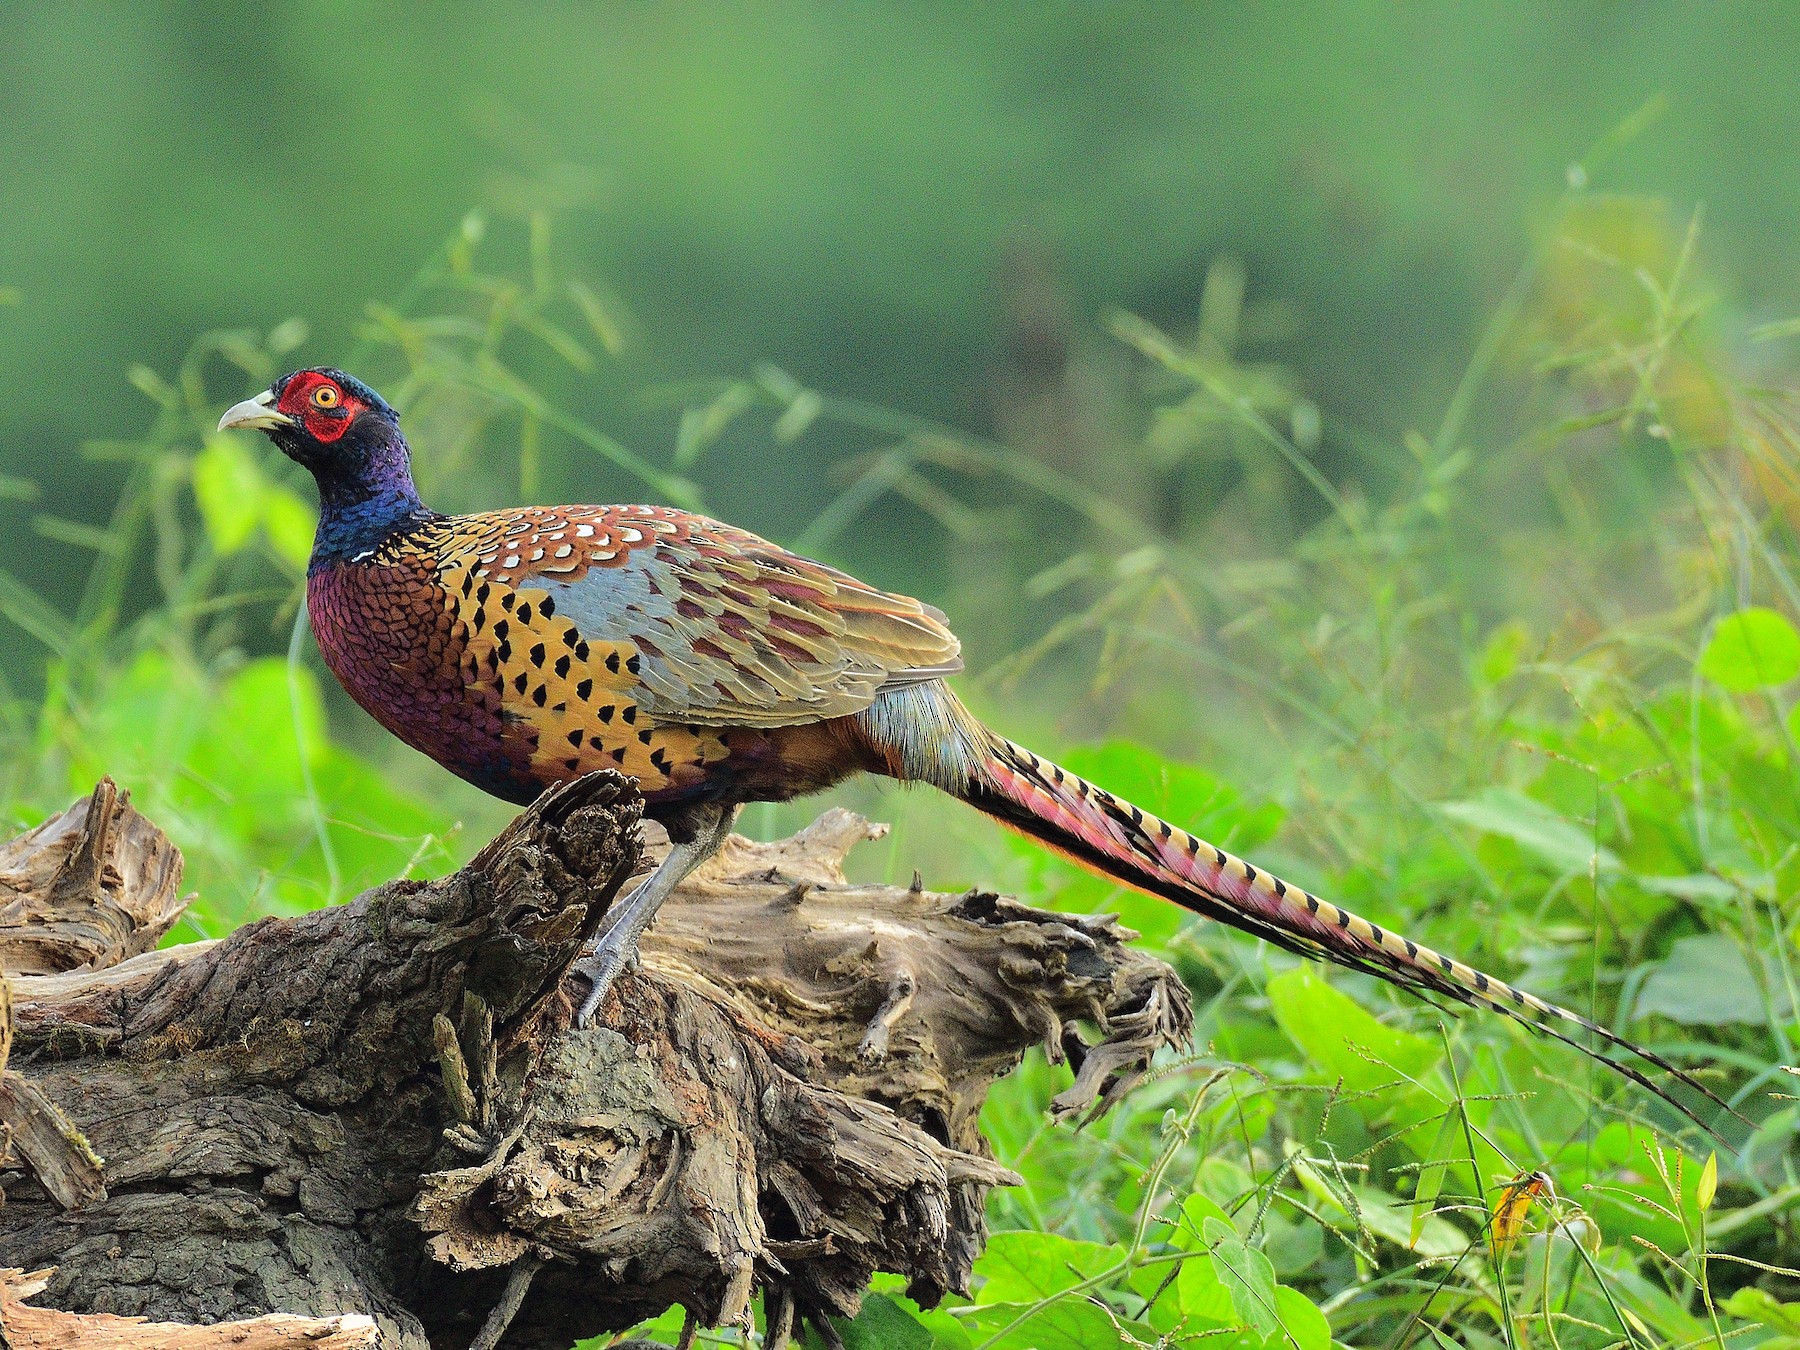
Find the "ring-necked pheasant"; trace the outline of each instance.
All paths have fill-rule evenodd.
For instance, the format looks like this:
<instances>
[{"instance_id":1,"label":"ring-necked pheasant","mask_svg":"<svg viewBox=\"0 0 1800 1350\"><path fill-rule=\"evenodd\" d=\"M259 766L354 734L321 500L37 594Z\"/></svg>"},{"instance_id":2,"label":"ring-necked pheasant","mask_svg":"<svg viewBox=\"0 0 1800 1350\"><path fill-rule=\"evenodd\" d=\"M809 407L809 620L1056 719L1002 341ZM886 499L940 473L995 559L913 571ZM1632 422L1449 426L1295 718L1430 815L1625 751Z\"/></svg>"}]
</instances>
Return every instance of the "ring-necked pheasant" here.
<instances>
[{"instance_id":1,"label":"ring-necked pheasant","mask_svg":"<svg viewBox=\"0 0 1800 1350\"><path fill-rule=\"evenodd\" d=\"M355 700L396 736L483 790L523 805L549 786L606 767L637 779L649 814L667 828L673 846L665 861L621 903L581 966L593 985L579 1017L586 1022L674 885L720 845L744 802L788 800L864 771L933 785L1103 875L1299 953L1365 972L1415 992L1497 1009L1591 1055L1697 1118L1638 1070L1572 1038L1577 1029L1660 1068L1722 1108L1730 1106L1682 1070L1596 1024L1335 906L1161 820L989 730L964 708L945 680L960 670L959 643L935 608L870 586L746 532L681 510L643 505L531 507L449 518L421 504L396 412L366 385L332 368L302 369L223 414L219 428L257 428L316 477L322 508L306 586L309 615L326 662Z\"/></svg>"}]
</instances>

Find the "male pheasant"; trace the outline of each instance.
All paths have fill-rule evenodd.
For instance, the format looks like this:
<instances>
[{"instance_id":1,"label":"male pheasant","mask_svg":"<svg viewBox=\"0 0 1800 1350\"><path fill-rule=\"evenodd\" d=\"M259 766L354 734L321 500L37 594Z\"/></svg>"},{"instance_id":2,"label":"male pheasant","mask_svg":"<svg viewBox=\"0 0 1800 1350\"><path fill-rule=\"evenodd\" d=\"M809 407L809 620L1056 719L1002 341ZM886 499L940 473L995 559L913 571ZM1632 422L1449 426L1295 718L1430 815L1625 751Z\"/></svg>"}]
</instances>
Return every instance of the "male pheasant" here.
<instances>
[{"instance_id":1,"label":"male pheasant","mask_svg":"<svg viewBox=\"0 0 1800 1350\"><path fill-rule=\"evenodd\" d=\"M739 529L681 510L643 505L531 507L450 518L421 504L397 415L372 389L336 369L302 369L223 414L219 428L257 428L316 477L322 510L307 579L308 611L325 661L353 698L396 736L479 788L522 805L551 785L606 767L637 779L649 814L667 827L673 850L619 907L581 966L593 984L579 1018L586 1023L657 909L681 879L721 844L742 804L814 793L860 771L931 784L1105 876L1299 953L1369 973L1415 992L1496 1009L1583 1050L1660 1096L1668 1096L1637 1069L1571 1038L1576 1029L1658 1067L1720 1107L1730 1107L1684 1071L1594 1023L1333 905L1155 817L986 728L960 702L945 681L961 669L958 641L934 607L877 589Z\"/></svg>"}]
</instances>

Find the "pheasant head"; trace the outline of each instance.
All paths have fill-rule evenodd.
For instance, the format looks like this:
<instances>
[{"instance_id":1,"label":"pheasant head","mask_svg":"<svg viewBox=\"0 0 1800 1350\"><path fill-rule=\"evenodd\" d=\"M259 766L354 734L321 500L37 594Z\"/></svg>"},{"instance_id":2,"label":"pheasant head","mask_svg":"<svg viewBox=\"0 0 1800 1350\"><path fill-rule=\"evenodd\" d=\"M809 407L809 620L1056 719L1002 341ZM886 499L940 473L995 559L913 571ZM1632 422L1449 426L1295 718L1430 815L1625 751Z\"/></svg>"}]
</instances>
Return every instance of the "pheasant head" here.
<instances>
[{"instance_id":1,"label":"pheasant head","mask_svg":"<svg viewBox=\"0 0 1800 1350\"><path fill-rule=\"evenodd\" d=\"M299 370L276 381L269 389L226 410L218 429L261 429L282 452L312 473L320 492L321 518L313 563L315 567L358 549L394 528L410 524L425 514L412 479L410 452L394 409L367 385L329 366Z\"/></svg>"}]
</instances>

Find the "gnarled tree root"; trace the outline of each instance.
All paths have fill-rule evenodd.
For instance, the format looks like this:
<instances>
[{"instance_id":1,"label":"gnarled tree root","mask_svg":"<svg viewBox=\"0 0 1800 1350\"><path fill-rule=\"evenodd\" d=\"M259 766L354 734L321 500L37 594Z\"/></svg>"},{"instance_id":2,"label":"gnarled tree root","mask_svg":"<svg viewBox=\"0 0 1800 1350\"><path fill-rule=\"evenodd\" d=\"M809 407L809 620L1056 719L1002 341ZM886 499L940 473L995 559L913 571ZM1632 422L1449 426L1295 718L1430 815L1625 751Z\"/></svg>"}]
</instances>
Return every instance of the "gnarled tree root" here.
<instances>
[{"instance_id":1,"label":"gnarled tree root","mask_svg":"<svg viewBox=\"0 0 1800 1350\"><path fill-rule=\"evenodd\" d=\"M146 951L170 921L180 857L109 788L1 852L23 899L0 911L0 952L31 951L30 972L13 978L13 1062L0 1081L50 1106L62 1124L0 1166L0 1267L53 1270L30 1312L143 1317L117 1345L181 1345L194 1328L261 1317L370 1318L384 1347L564 1347L681 1304L704 1325L745 1320L758 1293L776 1344L800 1322L853 1313L874 1270L900 1272L923 1303L964 1286L983 1240L982 1197L1015 1178L993 1162L975 1124L988 1088L1035 1044L1079 1060L1059 1112L1099 1110L1191 1027L1187 995L1168 967L1129 948L1111 919L1052 915L980 891L956 895L846 883L842 857L877 828L842 810L774 845L735 840L669 904L591 1030L570 1027L582 983L567 968L639 862L637 798L625 780L602 773L545 794L462 871L434 882L395 881L336 909L252 924L220 942ZM69 870L48 849L78 863L105 918L53 911L82 944L65 949L29 930L48 909L39 892ZM318 1334L364 1335L354 1322Z\"/></svg>"}]
</instances>

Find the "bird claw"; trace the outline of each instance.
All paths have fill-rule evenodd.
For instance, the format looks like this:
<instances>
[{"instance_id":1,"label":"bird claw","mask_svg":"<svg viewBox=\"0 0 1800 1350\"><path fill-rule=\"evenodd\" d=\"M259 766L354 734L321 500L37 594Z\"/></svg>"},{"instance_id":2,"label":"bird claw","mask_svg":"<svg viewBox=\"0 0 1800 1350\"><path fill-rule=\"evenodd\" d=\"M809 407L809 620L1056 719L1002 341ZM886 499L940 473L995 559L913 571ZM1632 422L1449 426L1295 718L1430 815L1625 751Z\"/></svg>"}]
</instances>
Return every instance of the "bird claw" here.
<instances>
[{"instance_id":1,"label":"bird claw","mask_svg":"<svg viewBox=\"0 0 1800 1350\"><path fill-rule=\"evenodd\" d=\"M571 965L571 970L589 979L590 989L575 1017L575 1025L582 1030L591 1025L600 1005L620 973L627 968L634 969L638 966L638 955L634 944L624 952L610 943L603 941Z\"/></svg>"},{"instance_id":2,"label":"bird claw","mask_svg":"<svg viewBox=\"0 0 1800 1350\"><path fill-rule=\"evenodd\" d=\"M719 848L736 816L736 807L724 808L711 803L697 813L692 837L673 846L665 859L617 905L606 913L604 926L572 968L590 979L591 989L576 1015L576 1027L587 1028L618 975L626 968L637 968L639 940L662 904L682 878Z\"/></svg>"}]
</instances>

